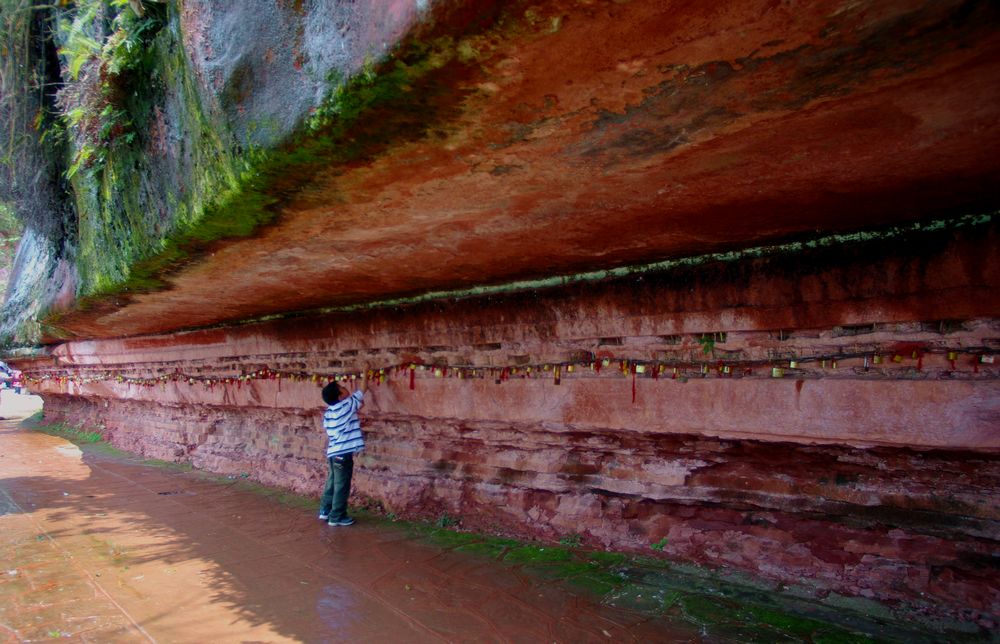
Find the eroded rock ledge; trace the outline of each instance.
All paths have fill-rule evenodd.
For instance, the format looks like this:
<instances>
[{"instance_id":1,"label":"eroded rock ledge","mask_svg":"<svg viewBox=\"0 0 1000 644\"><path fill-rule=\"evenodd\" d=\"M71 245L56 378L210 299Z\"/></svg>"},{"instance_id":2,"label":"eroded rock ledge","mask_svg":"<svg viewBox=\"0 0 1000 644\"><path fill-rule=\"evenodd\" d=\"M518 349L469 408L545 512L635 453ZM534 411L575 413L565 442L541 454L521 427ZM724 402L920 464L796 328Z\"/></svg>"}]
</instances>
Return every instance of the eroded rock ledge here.
<instances>
[{"instance_id":1,"label":"eroded rock ledge","mask_svg":"<svg viewBox=\"0 0 1000 644\"><path fill-rule=\"evenodd\" d=\"M989 361L1000 346L1000 312L993 294L1000 285L993 224L966 230L685 269L528 293L304 317L167 335L66 343L21 364L46 398L48 418L98 426L112 443L132 451L316 494L324 474L318 385L335 376L369 369L385 371L364 412L369 444L359 464L357 492L400 516L460 516L465 526L552 539L576 533L588 545L650 553L661 543L664 555L745 570L782 583L806 582L820 593L835 592L869 597L992 626L1000 612L994 553L1000 537L995 499L1000 485L1000 366Z\"/></svg>"}]
</instances>

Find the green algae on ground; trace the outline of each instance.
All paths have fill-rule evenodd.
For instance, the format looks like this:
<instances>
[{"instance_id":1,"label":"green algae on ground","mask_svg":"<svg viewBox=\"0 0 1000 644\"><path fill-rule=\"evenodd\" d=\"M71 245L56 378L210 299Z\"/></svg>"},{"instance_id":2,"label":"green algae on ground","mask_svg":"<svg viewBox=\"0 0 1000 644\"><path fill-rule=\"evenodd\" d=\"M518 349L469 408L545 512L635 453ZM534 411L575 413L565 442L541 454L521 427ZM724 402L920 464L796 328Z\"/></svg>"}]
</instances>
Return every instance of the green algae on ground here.
<instances>
[{"instance_id":1,"label":"green algae on ground","mask_svg":"<svg viewBox=\"0 0 1000 644\"><path fill-rule=\"evenodd\" d=\"M65 438L78 446L97 443L103 441L102 435L98 432L85 429L83 426L77 426L66 423L53 423L49 424L39 424L30 428L49 435Z\"/></svg>"},{"instance_id":2,"label":"green algae on ground","mask_svg":"<svg viewBox=\"0 0 1000 644\"><path fill-rule=\"evenodd\" d=\"M954 642L976 641L973 632L953 624L911 624L906 614L895 615L884 606L873 612L867 602L852 608L836 601L828 603L804 592L796 594L744 574L709 570L689 564L675 563L663 559L622 553L563 548L441 529L416 526L412 531L439 546L504 562L539 577L563 584L568 591L580 592L610 606L670 620L678 620L697 625L707 637L726 641L864 643L888 641L935 642L944 638Z\"/></svg>"},{"instance_id":3,"label":"green algae on ground","mask_svg":"<svg viewBox=\"0 0 1000 644\"><path fill-rule=\"evenodd\" d=\"M490 537L485 537L480 540L476 541L457 547L455 550L459 552L464 552L488 557L492 559L498 559L509 549L521 545L517 541L509 539Z\"/></svg>"},{"instance_id":4,"label":"green algae on ground","mask_svg":"<svg viewBox=\"0 0 1000 644\"><path fill-rule=\"evenodd\" d=\"M58 422L46 423L44 419L44 412L40 411L20 421L19 426L24 429L38 432L68 440L79 448L86 454L95 454L110 458L121 459L163 469L188 472L194 470L193 466L187 462L178 462L155 459L145 459L117 448L106 441L103 435L97 428L87 427L82 424L75 425L65 422Z\"/></svg>"},{"instance_id":5,"label":"green algae on ground","mask_svg":"<svg viewBox=\"0 0 1000 644\"><path fill-rule=\"evenodd\" d=\"M460 532L443 528L437 528L425 533L426 538L436 545L448 548L470 545L481 540L478 536L470 533Z\"/></svg>"},{"instance_id":6,"label":"green algae on ground","mask_svg":"<svg viewBox=\"0 0 1000 644\"><path fill-rule=\"evenodd\" d=\"M548 564L568 561L572 559L572 554L568 549L556 547L547 547L530 545L527 545L509 550L504 557L504 562L519 564Z\"/></svg>"},{"instance_id":7,"label":"green algae on ground","mask_svg":"<svg viewBox=\"0 0 1000 644\"><path fill-rule=\"evenodd\" d=\"M751 605L740 609L739 614L748 621L754 621L774 627L784 632L803 637L809 636L829 628L829 624L807 617L795 616L764 607Z\"/></svg>"}]
</instances>

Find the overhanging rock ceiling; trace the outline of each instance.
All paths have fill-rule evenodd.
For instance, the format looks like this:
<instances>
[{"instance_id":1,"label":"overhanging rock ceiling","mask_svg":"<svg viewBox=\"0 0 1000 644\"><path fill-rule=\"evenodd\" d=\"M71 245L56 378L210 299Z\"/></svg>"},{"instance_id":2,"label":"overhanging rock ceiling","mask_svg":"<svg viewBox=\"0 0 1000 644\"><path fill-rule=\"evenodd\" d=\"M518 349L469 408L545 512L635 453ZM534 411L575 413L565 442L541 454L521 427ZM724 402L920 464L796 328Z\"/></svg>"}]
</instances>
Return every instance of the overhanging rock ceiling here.
<instances>
[{"instance_id":1,"label":"overhanging rock ceiling","mask_svg":"<svg viewBox=\"0 0 1000 644\"><path fill-rule=\"evenodd\" d=\"M66 317L59 324L67 333L87 337L145 334L305 310L749 247L785 239L992 210L1000 203L1000 37L998 5L987 2L935 2L689 3L635 0L628 2L543 2L531 7L515 5L518 14L464 40L467 63L438 70L424 104L423 124L400 136L395 129L364 161L324 167L283 195L279 219L254 237L222 244L169 277L169 288ZM378 136L380 120L393 121L393 114L366 114L358 136Z\"/></svg>"}]
</instances>

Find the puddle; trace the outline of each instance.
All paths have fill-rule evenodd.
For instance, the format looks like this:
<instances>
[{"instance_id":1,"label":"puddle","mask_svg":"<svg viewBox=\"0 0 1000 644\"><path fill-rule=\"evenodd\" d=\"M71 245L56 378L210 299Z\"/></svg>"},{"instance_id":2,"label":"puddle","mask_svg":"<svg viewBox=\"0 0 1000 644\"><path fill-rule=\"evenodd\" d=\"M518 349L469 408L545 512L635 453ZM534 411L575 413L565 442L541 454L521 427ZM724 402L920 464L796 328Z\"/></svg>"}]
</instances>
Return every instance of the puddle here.
<instances>
[{"instance_id":1,"label":"puddle","mask_svg":"<svg viewBox=\"0 0 1000 644\"><path fill-rule=\"evenodd\" d=\"M82 458L82 452L77 446L70 443L71 444L60 445L54 448L54 450L64 456L78 460L78 459Z\"/></svg>"}]
</instances>

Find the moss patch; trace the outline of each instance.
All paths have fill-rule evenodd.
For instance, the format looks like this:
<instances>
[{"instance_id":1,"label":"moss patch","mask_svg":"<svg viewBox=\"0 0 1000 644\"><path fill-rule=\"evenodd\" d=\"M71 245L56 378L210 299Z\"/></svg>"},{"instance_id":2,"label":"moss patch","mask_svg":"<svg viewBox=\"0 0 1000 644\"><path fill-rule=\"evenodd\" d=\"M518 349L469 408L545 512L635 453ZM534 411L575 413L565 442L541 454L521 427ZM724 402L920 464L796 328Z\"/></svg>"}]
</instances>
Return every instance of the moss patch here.
<instances>
[{"instance_id":1,"label":"moss patch","mask_svg":"<svg viewBox=\"0 0 1000 644\"><path fill-rule=\"evenodd\" d=\"M436 121L452 114L464 96L452 83L467 67L458 61L457 45L450 37L407 43L378 64L371 63L349 80L335 73L328 77L329 95L289 141L273 149L250 149L234 154L227 130L205 114L176 32L165 28L149 47L149 74L157 80L143 102L133 101L128 110L138 132L144 132L159 104L168 98L180 105L180 121L171 126L188 141L190 160L179 177L171 177L170 168L158 168L148 148L156 142L140 138L110 142L103 154L99 172L76 173L72 179L81 223L78 265L83 278L79 310L121 305L121 296L165 288L165 277L211 249L216 241L249 236L276 218L280 206L320 171L378 157L390 147L423 137ZM166 179L166 193L149 179L158 175ZM44 323L58 328L58 320L50 316ZM166 212L168 224L158 222Z\"/></svg>"},{"instance_id":2,"label":"moss patch","mask_svg":"<svg viewBox=\"0 0 1000 644\"><path fill-rule=\"evenodd\" d=\"M519 564L549 564L568 561L572 559L572 555L570 551L564 548L525 545L517 548L511 549L504 558L505 562Z\"/></svg>"},{"instance_id":3,"label":"moss patch","mask_svg":"<svg viewBox=\"0 0 1000 644\"><path fill-rule=\"evenodd\" d=\"M50 424L40 424L34 425L31 429L50 435L64 438L79 446L97 443L103 440L102 436L99 432L86 429L82 426L76 426L66 423L52 423Z\"/></svg>"}]
</instances>

